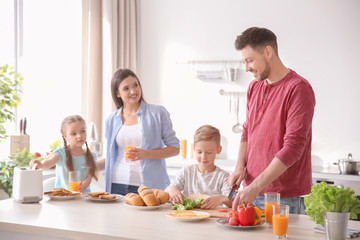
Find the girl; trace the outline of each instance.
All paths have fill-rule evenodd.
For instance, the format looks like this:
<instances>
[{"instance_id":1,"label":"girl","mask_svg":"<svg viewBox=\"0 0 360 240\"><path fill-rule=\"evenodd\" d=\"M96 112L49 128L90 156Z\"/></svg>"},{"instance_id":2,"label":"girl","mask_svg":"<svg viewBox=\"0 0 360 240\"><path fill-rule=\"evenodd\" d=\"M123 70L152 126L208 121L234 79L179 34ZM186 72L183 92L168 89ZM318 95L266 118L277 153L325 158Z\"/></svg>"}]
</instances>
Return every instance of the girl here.
<instances>
[{"instance_id":1,"label":"girl","mask_svg":"<svg viewBox=\"0 0 360 240\"><path fill-rule=\"evenodd\" d=\"M99 160L99 169L105 165L106 191L123 195L132 192L136 193L139 186L143 184L151 188L165 189L170 183L166 169L165 158L171 157L179 154L180 143L178 139L175 135L168 111L164 107L157 105L149 104L144 101L142 89L139 79L130 69L121 69L114 72L111 82L111 87L112 97L117 110L110 115L106 121L105 136L107 139L107 147L106 164L104 159ZM124 150L129 147L134 147L130 150ZM128 143L128 140L133 140L133 143Z\"/></svg>"},{"instance_id":2,"label":"girl","mask_svg":"<svg viewBox=\"0 0 360 240\"><path fill-rule=\"evenodd\" d=\"M55 187L68 189L68 171L81 171L81 184L78 191L85 192L90 192L89 186L92 178L98 181L97 174L97 167L95 161L97 157L95 154L90 152L86 140L87 137L85 121L81 116L73 115L65 118L62 122L60 131L64 142L64 147L57 148L49 158L42 161L37 160L33 160L30 162L30 166L37 164L40 169L48 169L56 165L56 182ZM85 143L86 149L82 148Z\"/></svg>"}]
</instances>

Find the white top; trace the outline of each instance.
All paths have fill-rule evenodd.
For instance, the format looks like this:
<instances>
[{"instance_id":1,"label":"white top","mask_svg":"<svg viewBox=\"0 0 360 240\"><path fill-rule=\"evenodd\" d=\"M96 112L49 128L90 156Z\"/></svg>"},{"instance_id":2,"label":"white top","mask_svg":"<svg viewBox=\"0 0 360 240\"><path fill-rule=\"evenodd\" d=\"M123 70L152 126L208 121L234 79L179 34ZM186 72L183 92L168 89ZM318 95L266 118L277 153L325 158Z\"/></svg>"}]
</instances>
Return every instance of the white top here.
<instances>
[{"instance_id":1,"label":"white top","mask_svg":"<svg viewBox=\"0 0 360 240\"><path fill-rule=\"evenodd\" d=\"M114 168L113 177L112 182L114 183L139 186L142 185L143 179L142 173L141 169L142 169L141 161L131 161L125 159L125 145L134 146L137 148L141 148L142 144L142 138L143 138L140 124L134 124L136 125L127 126L123 125L118 133L116 137L116 142L119 147L119 152L117 162Z\"/></svg>"},{"instance_id":2,"label":"white top","mask_svg":"<svg viewBox=\"0 0 360 240\"><path fill-rule=\"evenodd\" d=\"M231 188L227 182L230 174L216 166L216 168L213 172L209 173L201 173L198 169L198 164L195 164L182 168L178 173L175 179L170 186L176 187L186 197L192 194L200 194L215 195L219 195L230 196Z\"/></svg>"}]
</instances>

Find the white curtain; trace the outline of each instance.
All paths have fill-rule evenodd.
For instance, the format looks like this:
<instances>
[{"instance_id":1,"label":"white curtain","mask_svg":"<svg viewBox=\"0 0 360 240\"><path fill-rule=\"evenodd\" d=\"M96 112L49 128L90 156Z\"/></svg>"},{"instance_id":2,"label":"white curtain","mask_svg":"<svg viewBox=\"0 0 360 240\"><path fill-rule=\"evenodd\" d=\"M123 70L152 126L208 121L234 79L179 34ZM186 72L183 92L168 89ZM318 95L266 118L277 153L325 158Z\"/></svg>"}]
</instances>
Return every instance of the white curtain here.
<instances>
[{"instance_id":1,"label":"white curtain","mask_svg":"<svg viewBox=\"0 0 360 240\"><path fill-rule=\"evenodd\" d=\"M97 128L99 135L99 141L101 141L103 121L104 118L114 110L114 106L111 99L110 84L111 77L115 70L122 68L131 68L136 74L138 70L138 56L139 8L139 4L138 0L83 0L83 40L82 78L83 88L82 96L83 102L83 114L87 122L94 122Z\"/></svg>"}]
</instances>

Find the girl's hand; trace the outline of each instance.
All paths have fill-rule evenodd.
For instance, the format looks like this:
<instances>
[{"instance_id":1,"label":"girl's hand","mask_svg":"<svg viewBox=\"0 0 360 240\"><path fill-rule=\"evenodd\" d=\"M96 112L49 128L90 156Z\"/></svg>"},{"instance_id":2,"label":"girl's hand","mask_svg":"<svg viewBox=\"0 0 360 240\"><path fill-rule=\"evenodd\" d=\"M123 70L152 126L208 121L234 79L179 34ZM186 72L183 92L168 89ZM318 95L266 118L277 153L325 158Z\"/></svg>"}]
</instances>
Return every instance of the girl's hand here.
<instances>
[{"instance_id":1,"label":"girl's hand","mask_svg":"<svg viewBox=\"0 0 360 240\"><path fill-rule=\"evenodd\" d=\"M90 173L82 182L79 188L79 191L82 192L88 188L91 182L92 176L91 178Z\"/></svg>"},{"instance_id":2,"label":"girl's hand","mask_svg":"<svg viewBox=\"0 0 360 240\"><path fill-rule=\"evenodd\" d=\"M41 161L37 160L38 159L34 159L29 162L29 166L32 167L37 164L37 167L35 169L39 168L43 168L42 167Z\"/></svg>"}]
</instances>

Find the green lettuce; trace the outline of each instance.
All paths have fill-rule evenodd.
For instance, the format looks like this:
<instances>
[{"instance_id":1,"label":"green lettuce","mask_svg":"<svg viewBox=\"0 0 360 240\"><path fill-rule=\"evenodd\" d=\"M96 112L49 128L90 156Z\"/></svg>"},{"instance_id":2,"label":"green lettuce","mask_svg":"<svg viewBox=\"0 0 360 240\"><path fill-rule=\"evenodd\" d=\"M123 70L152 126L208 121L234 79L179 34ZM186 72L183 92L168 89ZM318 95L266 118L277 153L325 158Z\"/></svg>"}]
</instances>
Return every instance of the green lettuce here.
<instances>
[{"instance_id":1,"label":"green lettuce","mask_svg":"<svg viewBox=\"0 0 360 240\"><path fill-rule=\"evenodd\" d=\"M305 212L311 217L309 218L318 224L324 225L324 212L350 212L350 219L357 219L357 214L360 214L360 200L356 196L354 190L349 187L345 189L333 185L331 186L324 182L320 182L322 183L312 186L311 193L303 199L306 207Z\"/></svg>"},{"instance_id":2,"label":"green lettuce","mask_svg":"<svg viewBox=\"0 0 360 240\"><path fill-rule=\"evenodd\" d=\"M184 200L184 204L180 204L180 203L174 205L173 210L179 210L181 211L194 209L193 208L200 205L204 199L200 199L194 200L184 197L183 200Z\"/></svg>"}]
</instances>

